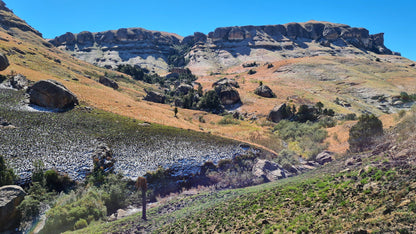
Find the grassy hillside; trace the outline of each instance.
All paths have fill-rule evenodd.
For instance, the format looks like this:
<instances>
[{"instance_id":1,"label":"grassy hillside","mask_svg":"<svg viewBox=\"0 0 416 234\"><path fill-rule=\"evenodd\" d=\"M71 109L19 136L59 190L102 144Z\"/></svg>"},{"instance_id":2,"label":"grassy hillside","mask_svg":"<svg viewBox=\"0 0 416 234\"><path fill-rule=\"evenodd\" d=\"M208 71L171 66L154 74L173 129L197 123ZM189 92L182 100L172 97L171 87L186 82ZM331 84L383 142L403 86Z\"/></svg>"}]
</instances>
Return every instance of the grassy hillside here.
<instances>
[{"instance_id":1,"label":"grassy hillside","mask_svg":"<svg viewBox=\"0 0 416 234\"><path fill-rule=\"evenodd\" d=\"M314 233L357 232L387 232L410 233L415 228L416 214L416 185L415 144L416 136L413 131L416 113L412 112L393 130L371 151L353 155L349 155L318 170L296 177L254 187L216 192L207 192L196 195L184 194L163 202L150 209L148 221L141 221L140 213L117 221L92 225L75 233L133 232L137 231L159 233L203 233L244 232L281 233L294 232L301 233L310 232Z\"/></svg>"}]
</instances>

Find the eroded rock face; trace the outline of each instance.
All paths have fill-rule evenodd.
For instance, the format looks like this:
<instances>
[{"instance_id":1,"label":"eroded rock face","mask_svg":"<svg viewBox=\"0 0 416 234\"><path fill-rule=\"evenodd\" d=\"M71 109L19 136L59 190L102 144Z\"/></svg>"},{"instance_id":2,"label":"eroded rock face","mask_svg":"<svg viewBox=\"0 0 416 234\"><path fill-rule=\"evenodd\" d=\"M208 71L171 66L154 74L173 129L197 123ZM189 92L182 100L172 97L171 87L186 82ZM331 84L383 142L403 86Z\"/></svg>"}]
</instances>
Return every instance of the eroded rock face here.
<instances>
[{"instance_id":1,"label":"eroded rock face","mask_svg":"<svg viewBox=\"0 0 416 234\"><path fill-rule=\"evenodd\" d=\"M261 177L266 181L264 182L274 181L285 178L287 177L287 173L281 166L276 163L266 160L260 159L256 159L255 165L253 167L252 172L255 176L260 177Z\"/></svg>"},{"instance_id":2,"label":"eroded rock face","mask_svg":"<svg viewBox=\"0 0 416 234\"><path fill-rule=\"evenodd\" d=\"M2 71L6 69L9 65L9 63L8 59L5 54L0 53L0 71Z\"/></svg>"},{"instance_id":3,"label":"eroded rock face","mask_svg":"<svg viewBox=\"0 0 416 234\"><path fill-rule=\"evenodd\" d=\"M75 94L74 94L63 85L59 82L54 80L42 80L37 82L27 90L30 97L30 103L43 107L50 108L54 108L62 109L74 107L76 105L78 105L78 100Z\"/></svg>"},{"instance_id":4,"label":"eroded rock face","mask_svg":"<svg viewBox=\"0 0 416 234\"><path fill-rule=\"evenodd\" d=\"M19 225L19 214L17 210L17 206L22 202L26 194L26 193L20 186L11 185L0 187L0 233L8 230L12 230Z\"/></svg>"},{"instance_id":5,"label":"eroded rock face","mask_svg":"<svg viewBox=\"0 0 416 234\"><path fill-rule=\"evenodd\" d=\"M104 67L115 67L120 64L140 65L149 69L161 70L167 71L168 67L167 60L175 45L180 45L182 37L174 34L147 30L142 28L122 28L120 29L94 33L86 31L77 34L67 33L49 41L59 48L71 51L76 57L93 64Z\"/></svg>"},{"instance_id":6,"label":"eroded rock face","mask_svg":"<svg viewBox=\"0 0 416 234\"><path fill-rule=\"evenodd\" d=\"M152 31L140 28L126 28L95 33L83 32L76 34L67 33L50 41L51 43L83 60L99 66L106 66L115 68L118 64L124 64L137 65L158 71L168 72L168 58L175 50L178 45L186 46L190 50L184 56L189 62L188 66L196 74L206 74L211 71L241 64L248 61L262 61L266 62L282 55L286 58L295 58L308 56L331 55L337 55L341 56L358 54L367 55L369 51L380 54L396 54L384 46L384 37L383 33L371 35L367 29L351 27L347 25L327 22L310 21L303 23L291 23L280 25L221 27L206 35L198 32L184 38L174 34Z\"/></svg>"},{"instance_id":7,"label":"eroded rock face","mask_svg":"<svg viewBox=\"0 0 416 234\"><path fill-rule=\"evenodd\" d=\"M109 146L108 145L104 143L99 143L94 151L92 157L95 167L100 168L102 168L103 171L107 173L114 171L114 165L116 161L113 157L113 153Z\"/></svg>"},{"instance_id":8,"label":"eroded rock face","mask_svg":"<svg viewBox=\"0 0 416 234\"><path fill-rule=\"evenodd\" d=\"M255 91L254 90L255 94L256 94L263 97L271 98L276 97L276 96L272 90L271 89L271 88L265 85L260 85L262 86L257 87Z\"/></svg>"},{"instance_id":9,"label":"eroded rock face","mask_svg":"<svg viewBox=\"0 0 416 234\"><path fill-rule=\"evenodd\" d=\"M214 83L213 86L215 90L221 101L221 104L226 105L230 105L238 103L242 102L241 101L238 91L233 87L239 87L238 83L234 80L232 80L224 78Z\"/></svg>"},{"instance_id":10,"label":"eroded rock face","mask_svg":"<svg viewBox=\"0 0 416 234\"><path fill-rule=\"evenodd\" d=\"M285 103L278 105L273 108L270 112L267 119L270 121L277 123L284 119L290 118L291 117L287 111L287 107Z\"/></svg>"}]
</instances>

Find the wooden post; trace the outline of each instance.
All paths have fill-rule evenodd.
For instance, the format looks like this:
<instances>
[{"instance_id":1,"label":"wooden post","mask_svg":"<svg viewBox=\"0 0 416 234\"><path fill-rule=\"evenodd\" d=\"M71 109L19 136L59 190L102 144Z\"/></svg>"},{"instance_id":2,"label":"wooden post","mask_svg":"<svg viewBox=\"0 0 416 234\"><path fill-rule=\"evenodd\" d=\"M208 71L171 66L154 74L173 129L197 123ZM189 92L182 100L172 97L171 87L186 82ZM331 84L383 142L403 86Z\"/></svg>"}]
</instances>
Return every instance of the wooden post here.
<instances>
[{"instance_id":1,"label":"wooden post","mask_svg":"<svg viewBox=\"0 0 416 234\"><path fill-rule=\"evenodd\" d=\"M147 220L146 215L146 199L147 183L146 178L142 177L138 177L136 181L136 187L137 189L141 189L142 197L142 218L143 220Z\"/></svg>"}]
</instances>

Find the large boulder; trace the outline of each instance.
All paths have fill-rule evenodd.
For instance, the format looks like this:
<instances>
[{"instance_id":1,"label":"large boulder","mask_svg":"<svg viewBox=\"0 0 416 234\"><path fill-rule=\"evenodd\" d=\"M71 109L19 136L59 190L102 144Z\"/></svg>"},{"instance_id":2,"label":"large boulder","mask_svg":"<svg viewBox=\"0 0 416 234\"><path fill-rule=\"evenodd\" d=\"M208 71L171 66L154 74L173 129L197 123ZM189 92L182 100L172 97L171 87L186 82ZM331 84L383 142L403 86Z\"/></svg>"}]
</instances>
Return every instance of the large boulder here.
<instances>
[{"instance_id":1,"label":"large boulder","mask_svg":"<svg viewBox=\"0 0 416 234\"><path fill-rule=\"evenodd\" d=\"M0 232L4 232L8 230L12 230L19 225L19 213L16 207L21 203L24 198L26 194L24 190L20 186L12 185L0 187Z\"/></svg>"},{"instance_id":2,"label":"large boulder","mask_svg":"<svg viewBox=\"0 0 416 234\"><path fill-rule=\"evenodd\" d=\"M277 163L266 160L261 159L257 159L254 166L253 167L252 172L255 176L263 178L265 182L275 181L279 179L282 179L287 177L287 172L279 165Z\"/></svg>"},{"instance_id":3,"label":"large boulder","mask_svg":"<svg viewBox=\"0 0 416 234\"><path fill-rule=\"evenodd\" d=\"M238 83L234 80L224 78L214 83L213 86L215 90L221 101L221 104L226 105L230 105L238 103L242 102L241 101L238 91L234 89L239 87Z\"/></svg>"},{"instance_id":4,"label":"large boulder","mask_svg":"<svg viewBox=\"0 0 416 234\"><path fill-rule=\"evenodd\" d=\"M166 98L164 94L158 92L145 90L147 94L145 98L144 99L144 100L158 103L165 103L165 100Z\"/></svg>"},{"instance_id":5,"label":"large boulder","mask_svg":"<svg viewBox=\"0 0 416 234\"><path fill-rule=\"evenodd\" d=\"M193 91L193 87L191 85L185 84L180 84L176 89L175 93L177 94L175 95L184 95L188 94L192 89Z\"/></svg>"},{"instance_id":6,"label":"large boulder","mask_svg":"<svg viewBox=\"0 0 416 234\"><path fill-rule=\"evenodd\" d=\"M78 104L78 100L75 94L74 94L63 85L59 82L54 80L42 80L37 82L27 90L30 97L30 103L43 107L50 108L56 108L61 109L70 108Z\"/></svg>"},{"instance_id":7,"label":"large boulder","mask_svg":"<svg viewBox=\"0 0 416 234\"><path fill-rule=\"evenodd\" d=\"M332 161L333 161L333 152L331 152L326 150L320 153L316 156L315 161L321 165L323 165Z\"/></svg>"},{"instance_id":8,"label":"large boulder","mask_svg":"<svg viewBox=\"0 0 416 234\"><path fill-rule=\"evenodd\" d=\"M287 110L287 105L284 103L274 107L270 112L267 119L270 121L277 123L284 119L288 119L292 117L293 114Z\"/></svg>"},{"instance_id":9,"label":"large boulder","mask_svg":"<svg viewBox=\"0 0 416 234\"><path fill-rule=\"evenodd\" d=\"M276 96L273 91L269 87L265 85L260 85L262 86L258 86L255 90L254 93L258 95L263 97L270 98L276 97Z\"/></svg>"},{"instance_id":10,"label":"large boulder","mask_svg":"<svg viewBox=\"0 0 416 234\"><path fill-rule=\"evenodd\" d=\"M114 89L118 89L119 88L118 84L114 81L104 76L101 76L99 79L99 83L100 83L106 86L110 87Z\"/></svg>"},{"instance_id":11,"label":"large boulder","mask_svg":"<svg viewBox=\"0 0 416 234\"><path fill-rule=\"evenodd\" d=\"M2 71L6 69L9 65L9 63L8 59L5 54L0 53L0 71Z\"/></svg>"}]
</instances>

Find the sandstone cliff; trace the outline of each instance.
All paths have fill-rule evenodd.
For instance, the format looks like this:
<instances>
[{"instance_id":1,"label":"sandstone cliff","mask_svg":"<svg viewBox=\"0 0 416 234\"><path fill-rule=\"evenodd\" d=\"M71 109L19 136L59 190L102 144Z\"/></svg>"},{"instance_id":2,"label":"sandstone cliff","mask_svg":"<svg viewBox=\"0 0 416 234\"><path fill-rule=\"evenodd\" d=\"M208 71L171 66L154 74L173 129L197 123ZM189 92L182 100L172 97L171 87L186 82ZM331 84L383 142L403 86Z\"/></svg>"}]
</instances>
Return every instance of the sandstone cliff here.
<instances>
[{"instance_id":1,"label":"sandstone cliff","mask_svg":"<svg viewBox=\"0 0 416 234\"><path fill-rule=\"evenodd\" d=\"M73 53L76 57L93 64L104 67L115 67L120 64L126 64L139 65L155 71L166 71L168 68L167 61L169 55L173 53L173 47L180 44L182 37L174 34L147 30L140 28L124 28L120 29L94 33L86 31L76 34L69 32L50 41L53 45Z\"/></svg>"},{"instance_id":2,"label":"sandstone cliff","mask_svg":"<svg viewBox=\"0 0 416 234\"><path fill-rule=\"evenodd\" d=\"M197 31L194 35L183 38L174 34L151 31L139 28L122 29L95 33L87 32L82 32L78 34L67 33L50 41L54 45L68 51L78 58L100 66L114 67L119 64L130 64L143 66L158 71L166 71L169 65L169 56L177 53L177 47L187 48L186 53L176 56L183 56L192 70L198 74L216 71L248 61L273 61L291 58L325 55L342 56L358 55L356 56L366 56L370 53L383 54L395 54L385 47L383 33L371 35L367 29L351 27L347 25L326 22L310 21L305 23L290 23L282 25L221 27L206 35Z\"/></svg>"}]
</instances>

